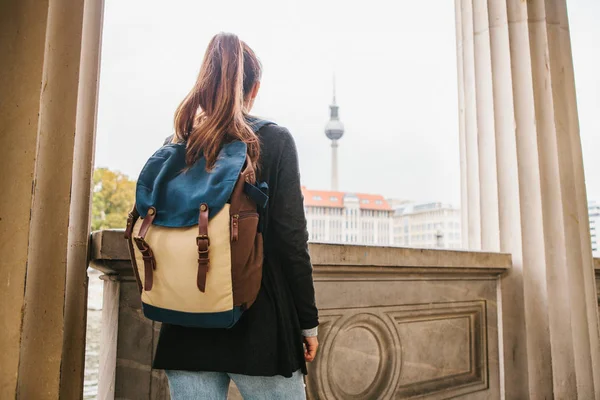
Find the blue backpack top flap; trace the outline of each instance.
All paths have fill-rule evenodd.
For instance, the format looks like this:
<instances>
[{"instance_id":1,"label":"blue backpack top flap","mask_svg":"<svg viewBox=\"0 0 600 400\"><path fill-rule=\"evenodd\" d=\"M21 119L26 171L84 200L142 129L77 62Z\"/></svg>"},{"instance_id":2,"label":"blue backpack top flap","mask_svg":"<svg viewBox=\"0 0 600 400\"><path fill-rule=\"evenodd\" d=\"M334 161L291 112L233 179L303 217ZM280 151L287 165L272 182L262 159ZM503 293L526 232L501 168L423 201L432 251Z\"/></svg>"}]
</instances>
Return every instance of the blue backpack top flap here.
<instances>
[{"instance_id":1,"label":"blue backpack top flap","mask_svg":"<svg viewBox=\"0 0 600 400\"><path fill-rule=\"evenodd\" d=\"M211 171L206 172L206 160L202 157L191 167L186 170L185 155L186 147L185 143L169 144L162 147L148 160L139 177L136 189L136 209L143 219L152 205L158 211L152 224L168 227L186 227L198 224L200 203L207 203L209 210L209 214L211 218L219 212L229 200L246 160L247 144L240 141L235 141L224 145L220 152L215 165Z\"/></svg>"}]
</instances>

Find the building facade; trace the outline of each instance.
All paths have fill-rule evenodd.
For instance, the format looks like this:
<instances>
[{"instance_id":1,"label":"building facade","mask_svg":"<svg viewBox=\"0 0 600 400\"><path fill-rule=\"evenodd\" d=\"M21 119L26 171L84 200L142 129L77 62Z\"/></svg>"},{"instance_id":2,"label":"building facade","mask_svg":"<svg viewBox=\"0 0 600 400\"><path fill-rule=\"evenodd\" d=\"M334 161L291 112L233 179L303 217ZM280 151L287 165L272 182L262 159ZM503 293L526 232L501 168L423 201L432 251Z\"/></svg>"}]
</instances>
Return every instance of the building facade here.
<instances>
[{"instance_id":1,"label":"building facade","mask_svg":"<svg viewBox=\"0 0 600 400\"><path fill-rule=\"evenodd\" d=\"M590 232L592 248L592 252L597 256L600 255L600 202L590 201L588 205L589 220L590 226Z\"/></svg>"},{"instance_id":2,"label":"building facade","mask_svg":"<svg viewBox=\"0 0 600 400\"><path fill-rule=\"evenodd\" d=\"M432 203L408 204L403 204L395 208L394 217L393 233L394 237L394 245L415 247L436 248L457 249L462 247L461 234L461 210L450 205L437 202Z\"/></svg>"},{"instance_id":3,"label":"building facade","mask_svg":"<svg viewBox=\"0 0 600 400\"><path fill-rule=\"evenodd\" d=\"M348 244L388 246L393 244L393 210L386 199L380 195L346 193L335 191L326 191L310 190L303 187L304 204L309 235L309 239L314 242Z\"/></svg>"}]
</instances>

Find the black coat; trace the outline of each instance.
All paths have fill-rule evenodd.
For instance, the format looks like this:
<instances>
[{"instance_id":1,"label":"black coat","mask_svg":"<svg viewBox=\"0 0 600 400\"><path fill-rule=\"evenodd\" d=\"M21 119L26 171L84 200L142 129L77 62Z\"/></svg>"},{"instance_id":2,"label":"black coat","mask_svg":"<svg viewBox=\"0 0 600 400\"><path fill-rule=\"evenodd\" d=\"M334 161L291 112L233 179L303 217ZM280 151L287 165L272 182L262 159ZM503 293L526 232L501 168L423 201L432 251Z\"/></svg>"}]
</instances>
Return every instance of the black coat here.
<instances>
[{"instance_id":1,"label":"black coat","mask_svg":"<svg viewBox=\"0 0 600 400\"><path fill-rule=\"evenodd\" d=\"M257 376L268 376L281 375L289 377L299 368L306 374L306 366L303 355L301 329L309 329L318 326L318 314L315 302L311 263L307 243L308 238L299 173L297 152L293 138L287 129L274 125L268 125L257 131L261 144L261 155L258 174L259 180L268 182L270 196L268 208L264 220L264 238L265 256L261 289L255 302L242 316L238 323L231 329L197 329L166 324L162 325L153 367L159 369L226 372Z\"/></svg>"}]
</instances>

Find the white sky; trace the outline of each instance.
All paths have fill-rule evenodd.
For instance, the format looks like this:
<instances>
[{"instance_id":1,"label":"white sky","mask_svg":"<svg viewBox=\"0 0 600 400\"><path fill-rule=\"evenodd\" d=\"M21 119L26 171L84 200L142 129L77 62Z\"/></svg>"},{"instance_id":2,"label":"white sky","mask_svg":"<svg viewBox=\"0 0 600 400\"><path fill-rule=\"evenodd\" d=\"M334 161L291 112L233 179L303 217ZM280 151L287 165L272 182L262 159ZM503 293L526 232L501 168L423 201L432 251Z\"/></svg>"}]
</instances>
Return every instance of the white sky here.
<instances>
[{"instance_id":1,"label":"white sky","mask_svg":"<svg viewBox=\"0 0 600 400\"><path fill-rule=\"evenodd\" d=\"M224 1L174 0L169 2L153 0L106 0L96 155L96 165L119 170L135 178L146 160L171 133L174 110L194 83L208 41L217 31L235 32L256 51L264 66L262 88L253 112L289 128L295 138L299 151L303 184L312 189L328 189L330 185L330 146L323 130L328 118L332 92L332 73L336 73L338 105L346 131L339 148L340 189L422 201L443 201L459 205L460 199L454 1L373 0L368 2L341 0L280 0ZM600 0L569 0L569 6L581 130L589 198L600 200L600 64Z\"/></svg>"}]
</instances>

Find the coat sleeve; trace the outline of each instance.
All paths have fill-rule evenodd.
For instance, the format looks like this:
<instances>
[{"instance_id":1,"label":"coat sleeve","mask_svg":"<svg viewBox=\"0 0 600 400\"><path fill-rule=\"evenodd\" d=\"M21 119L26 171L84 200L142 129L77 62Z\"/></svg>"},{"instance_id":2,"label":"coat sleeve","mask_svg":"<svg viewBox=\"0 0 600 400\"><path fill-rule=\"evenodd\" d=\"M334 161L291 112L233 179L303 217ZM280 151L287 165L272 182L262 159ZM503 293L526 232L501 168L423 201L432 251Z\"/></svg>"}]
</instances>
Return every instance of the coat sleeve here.
<instances>
[{"instance_id":1,"label":"coat sleeve","mask_svg":"<svg viewBox=\"0 0 600 400\"><path fill-rule=\"evenodd\" d=\"M308 235L300 177L297 150L292 136L286 129L282 129L283 141L279 162L276 171L275 186L276 190L270 200L270 239L277 250L284 275L290 288L299 318L301 329L306 330L318 326L318 311L316 306L312 270L312 266L308 249Z\"/></svg>"}]
</instances>

